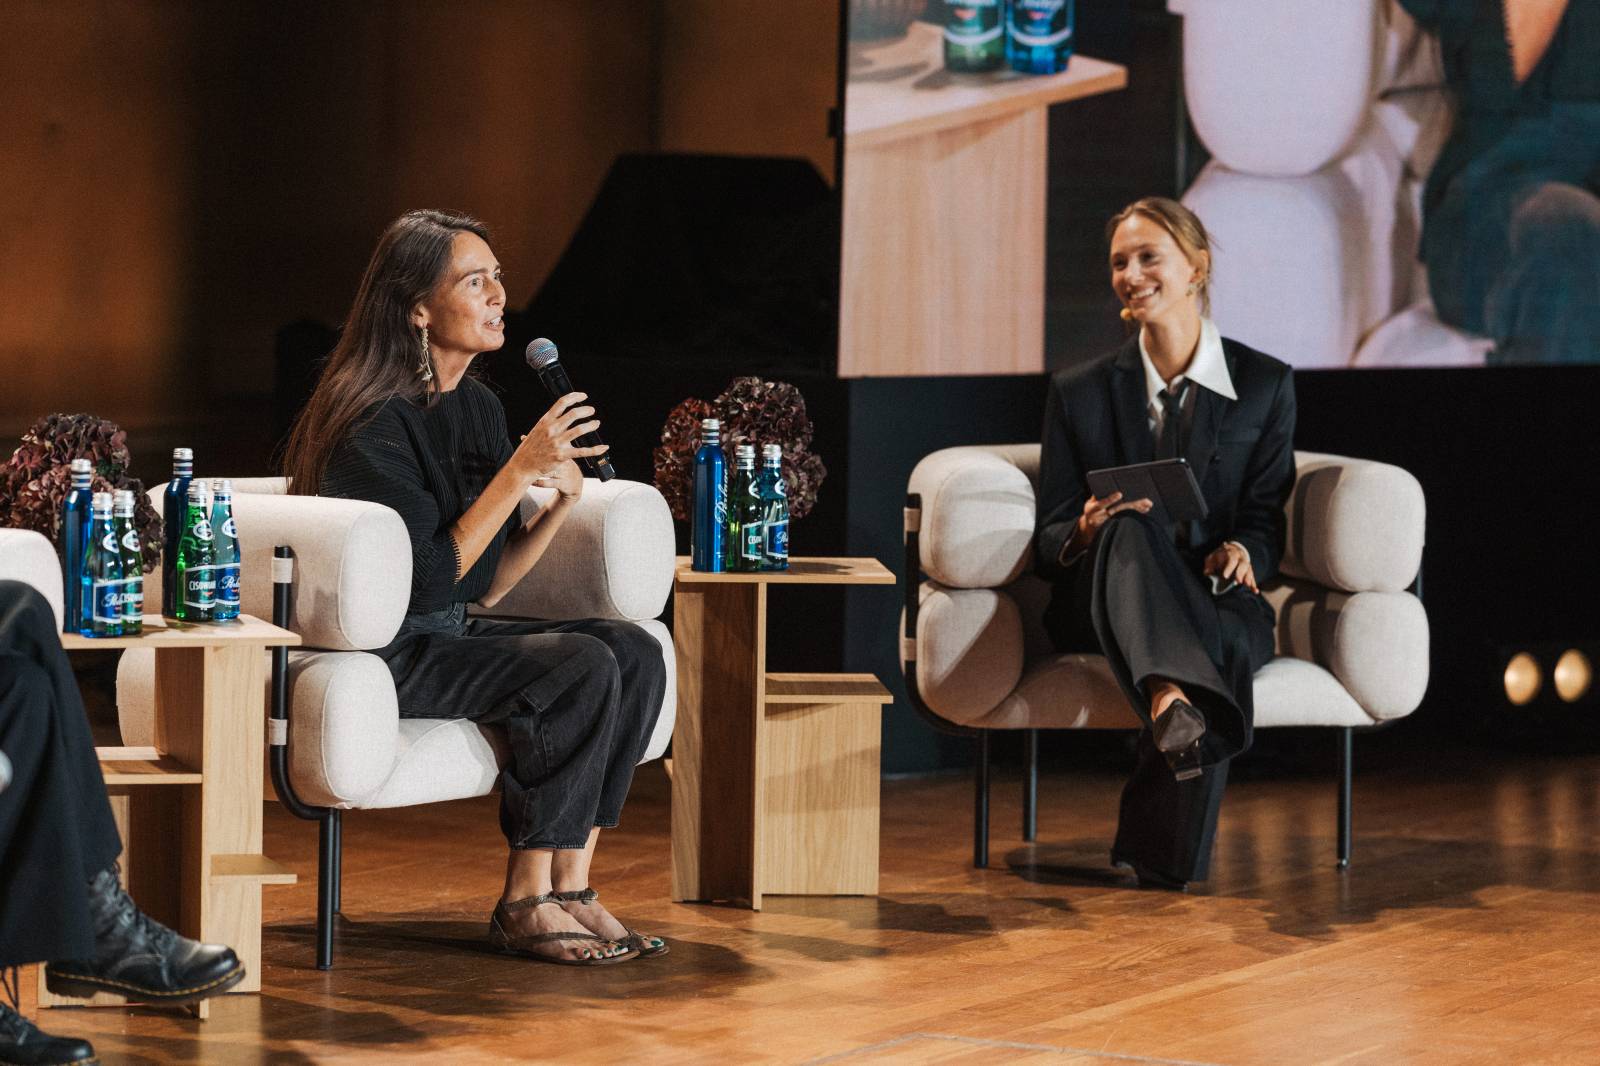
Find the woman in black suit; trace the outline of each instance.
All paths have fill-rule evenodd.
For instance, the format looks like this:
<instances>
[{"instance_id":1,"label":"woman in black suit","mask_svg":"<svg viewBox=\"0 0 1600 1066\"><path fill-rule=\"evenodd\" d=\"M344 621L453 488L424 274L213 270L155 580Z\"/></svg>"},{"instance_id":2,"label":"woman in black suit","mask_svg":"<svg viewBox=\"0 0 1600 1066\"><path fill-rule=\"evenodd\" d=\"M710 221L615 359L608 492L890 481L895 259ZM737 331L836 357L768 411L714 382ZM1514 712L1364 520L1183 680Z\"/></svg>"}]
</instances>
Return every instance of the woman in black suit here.
<instances>
[{"instance_id":1,"label":"woman in black suit","mask_svg":"<svg viewBox=\"0 0 1600 1066\"><path fill-rule=\"evenodd\" d=\"M1211 261L1209 240L1199 219L1175 200L1147 197L1124 209L1108 223L1111 283L1136 334L1105 356L1054 375L1045 419L1036 548L1040 574L1055 584L1044 622L1058 650L1105 653L1136 714L1149 726L1139 737L1137 766L1124 791L1112 862L1133 866L1141 884L1180 889L1206 877L1228 762L1250 744L1253 674L1273 655L1275 615L1258 590L1276 574L1285 543L1285 505L1294 483L1294 392L1290 367L1219 333L1207 316ZM1177 457L1187 459L1208 506L1205 520L1176 524L1150 499L1094 498L1085 479L1090 470Z\"/></svg>"}]
</instances>

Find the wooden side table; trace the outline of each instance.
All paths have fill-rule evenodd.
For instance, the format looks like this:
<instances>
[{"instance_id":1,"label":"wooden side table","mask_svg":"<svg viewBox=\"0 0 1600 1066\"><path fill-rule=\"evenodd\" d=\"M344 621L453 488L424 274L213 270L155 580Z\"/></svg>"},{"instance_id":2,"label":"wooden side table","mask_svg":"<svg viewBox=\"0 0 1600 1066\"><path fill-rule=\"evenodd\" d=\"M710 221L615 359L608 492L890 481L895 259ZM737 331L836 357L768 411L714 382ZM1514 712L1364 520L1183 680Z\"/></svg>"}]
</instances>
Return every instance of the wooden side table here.
<instances>
[{"instance_id":1,"label":"wooden side table","mask_svg":"<svg viewBox=\"0 0 1600 1066\"><path fill-rule=\"evenodd\" d=\"M768 587L786 584L895 584L895 575L871 558L795 558L784 573L698 573L680 556L676 574L673 636L677 654L677 709L672 762L672 897L675 901L738 900L759 911L764 894L874 894L878 886L879 767L882 706L893 698L873 674L769 674L766 669L766 620Z\"/></svg>"},{"instance_id":2,"label":"wooden side table","mask_svg":"<svg viewBox=\"0 0 1600 1066\"><path fill-rule=\"evenodd\" d=\"M1045 231L1047 198L1047 109L1054 104L1120 89L1128 82L1124 66L1074 54L1065 72L1035 77L1006 70L984 75L953 75L943 69L940 28L918 21L900 41L852 45L846 95L839 376L1034 374L1044 370Z\"/></svg>"},{"instance_id":3,"label":"wooden side table","mask_svg":"<svg viewBox=\"0 0 1600 1066\"><path fill-rule=\"evenodd\" d=\"M125 884L143 911L186 936L233 947L248 971L236 992L255 992L261 988L261 887L266 884L293 884L297 875L262 855L265 647L300 645L298 635L246 614L233 623L186 624L146 615L144 632L139 636L91 639L69 633L61 637L67 651L141 647L155 650L155 746L147 748L97 748L124 850L121 862ZM37 989L41 1007L84 1002L48 993L40 966ZM124 998L101 993L91 1003L122 1003ZM207 1017L207 1002L198 1004L199 1017Z\"/></svg>"}]
</instances>

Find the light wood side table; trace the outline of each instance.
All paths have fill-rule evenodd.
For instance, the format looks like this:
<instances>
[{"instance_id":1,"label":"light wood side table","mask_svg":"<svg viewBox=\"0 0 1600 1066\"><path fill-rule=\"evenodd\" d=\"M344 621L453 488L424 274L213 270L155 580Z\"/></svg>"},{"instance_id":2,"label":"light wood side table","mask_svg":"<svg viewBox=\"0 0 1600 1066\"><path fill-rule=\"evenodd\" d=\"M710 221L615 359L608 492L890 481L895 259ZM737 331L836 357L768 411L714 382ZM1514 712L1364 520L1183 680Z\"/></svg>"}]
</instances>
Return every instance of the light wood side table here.
<instances>
[{"instance_id":1,"label":"light wood side table","mask_svg":"<svg viewBox=\"0 0 1600 1066\"><path fill-rule=\"evenodd\" d=\"M793 558L788 571L753 573L700 573L680 556L676 573L673 634L677 660L677 714L671 758L673 901L739 901L759 911L764 894L875 894L878 887L879 778L882 706L893 698L874 675L769 673L765 668L768 588L788 584L895 584L895 575L871 558Z\"/></svg>"},{"instance_id":2,"label":"light wood side table","mask_svg":"<svg viewBox=\"0 0 1600 1066\"><path fill-rule=\"evenodd\" d=\"M1059 75L1033 76L1004 71L980 75L955 75L944 71L940 28L918 21L906 37L890 43L852 45L846 89L839 376L1035 374L1043 371L1048 106L1126 87L1126 67L1077 54Z\"/></svg>"},{"instance_id":3,"label":"light wood side table","mask_svg":"<svg viewBox=\"0 0 1600 1066\"><path fill-rule=\"evenodd\" d=\"M72 633L61 636L67 651L147 648L155 650L154 746L146 748L96 748L123 844L122 871L126 886L142 910L188 937L232 947L245 965L246 977L233 991L254 992L261 988L261 889L264 884L293 884L297 875L262 854L266 647L300 645L298 635L249 615L229 623L187 624L146 615L141 636L90 639ZM83 1003L48 993L40 966L37 985L40 1006ZM101 993L91 1003L122 1003L124 998ZM208 1016L207 1002L197 1004L199 1017Z\"/></svg>"}]
</instances>

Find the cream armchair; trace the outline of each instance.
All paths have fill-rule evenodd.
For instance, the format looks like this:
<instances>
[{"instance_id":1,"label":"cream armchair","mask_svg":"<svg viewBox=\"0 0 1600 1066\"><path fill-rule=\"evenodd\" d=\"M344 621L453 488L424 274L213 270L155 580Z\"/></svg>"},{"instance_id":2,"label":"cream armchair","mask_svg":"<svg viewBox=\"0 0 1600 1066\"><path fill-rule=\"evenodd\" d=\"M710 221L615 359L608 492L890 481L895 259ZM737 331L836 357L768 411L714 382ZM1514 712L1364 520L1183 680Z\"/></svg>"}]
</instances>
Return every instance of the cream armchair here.
<instances>
[{"instance_id":1,"label":"cream armchair","mask_svg":"<svg viewBox=\"0 0 1600 1066\"><path fill-rule=\"evenodd\" d=\"M331 967L333 915L340 910L340 811L426 804L491 793L510 754L497 730L460 719L401 719L390 671L372 651L389 643L401 623L409 597L411 558L406 531L398 513L369 502L286 495L283 479L235 479L234 508L243 548L243 612L274 620L302 636L304 647L283 653L263 702L285 725L268 722L280 798L292 811L321 823L317 964ZM618 479L604 484L593 480L538 566L495 607L494 615L554 619L597 617L635 621L659 640L669 676L665 701L643 759L657 759L665 750L675 722L675 655L669 632L659 621L673 578L674 532L666 502L652 486ZM152 744L153 653L130 649L119 664L117 705L125 744ZM532 489L523 504L525 516L551 493ZM160 604L158 573L146 582L147 603ZM150 492L158 503L164 485Z\"/></svg>"},{"instance_id":2,"label":"cream armchair","mask_svg":"<svg viewBox=\"0 0 1600 1066\"><path fill-rule=\"evenodd\" d=\"M1141 727L1101 655L1055 654L1041 624L1050 586L1031 573L1040 446L1034 444L949 448L924 457L911 474L906 513L906 602L902 625L902 662L911 703L941 729L973 736L977 742L974 866L988 865L989 733L994 730L1027 730L1023 837L1034 840L1038 729L1128 729ZM1288 542L1279 578L1263 590L1278 612L1277 657L1258 672L1254 683L1255 727L1324 726L1338 731L1338 866L1348 866L1351 844L1351 761L1354 730L1401 719L1419 706L1429 678L1429 628L1420 598L1420 566L1424 535L1424 497L1416 478L1393 465L1305 452L1297 453L1297 481L1287 509Z\"/></svg>"},{"instance_id":3,"label":"cream armchair","mask_svg":"<svg viewBox=\"0 0 1600 1066\"><path fill-rule=\"evenodd\" d=\"M30 585L38 590L48 601L56 618L58 630L63 620L64 598L61 562L49 540L41 534L28 530L0 527L0 580L16 580Z\"/></svg>"}]
</instances>

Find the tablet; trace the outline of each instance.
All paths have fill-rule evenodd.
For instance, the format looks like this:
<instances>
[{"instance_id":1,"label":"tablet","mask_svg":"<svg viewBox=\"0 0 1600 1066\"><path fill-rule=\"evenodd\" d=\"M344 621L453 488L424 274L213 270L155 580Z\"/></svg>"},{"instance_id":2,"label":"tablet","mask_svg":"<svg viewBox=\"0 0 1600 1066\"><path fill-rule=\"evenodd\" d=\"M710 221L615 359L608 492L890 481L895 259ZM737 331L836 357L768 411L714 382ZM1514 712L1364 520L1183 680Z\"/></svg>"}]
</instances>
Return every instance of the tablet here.
<instances>
[{"instance_id":1,"label":"tablet","mask_svg":"<svg viewBox=\"0 0 1600 1066\"><path fill-rule=\"evenodd\" d=\"M1090 471L1087 476L1089 488L1095 497L1103 499L1120 490L1125 502L1149 497L1172 521L1185 522L1202 520L1208 515L1208 509L1191 468L1184 458L1177 458Z\"/></svg>"}]
</instances>

